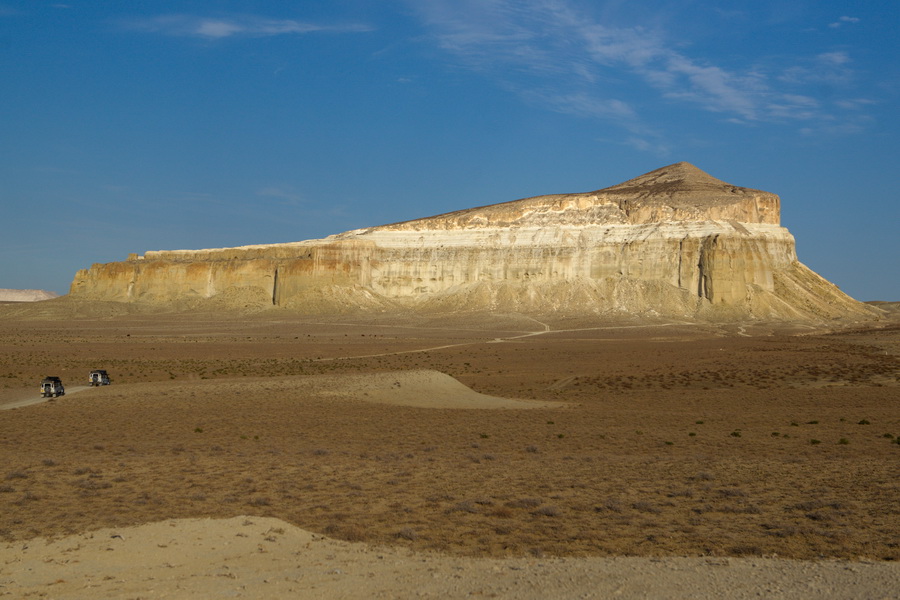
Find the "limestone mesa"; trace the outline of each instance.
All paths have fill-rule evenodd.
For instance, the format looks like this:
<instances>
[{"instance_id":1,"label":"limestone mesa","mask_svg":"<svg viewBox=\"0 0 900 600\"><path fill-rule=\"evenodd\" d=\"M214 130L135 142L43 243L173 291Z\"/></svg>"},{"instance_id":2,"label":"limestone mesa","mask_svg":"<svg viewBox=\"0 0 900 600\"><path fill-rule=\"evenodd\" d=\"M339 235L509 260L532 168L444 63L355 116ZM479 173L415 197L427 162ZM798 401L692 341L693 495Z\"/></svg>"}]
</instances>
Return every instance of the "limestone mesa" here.
<instances>
[{"instance_id":1,"label":"limestone mesa","mask_svg":"<svg viewBox=\"0 0 900 600\"><path fill-rule=\"evenodd\" d=\"M310 313L405 310L425 311L490 310L561 314L652 315L707 319L770 319L807 320L875 317L875 310L850 298L797 260L794 237L780 225L780 199L776 194L730 185L683 161L594 192L539 196L338 234L319 240L218 249L155 251L78 271L71 285L70 297L120 302L227 307L282 307Z\"/></svg>"}]
</instances>

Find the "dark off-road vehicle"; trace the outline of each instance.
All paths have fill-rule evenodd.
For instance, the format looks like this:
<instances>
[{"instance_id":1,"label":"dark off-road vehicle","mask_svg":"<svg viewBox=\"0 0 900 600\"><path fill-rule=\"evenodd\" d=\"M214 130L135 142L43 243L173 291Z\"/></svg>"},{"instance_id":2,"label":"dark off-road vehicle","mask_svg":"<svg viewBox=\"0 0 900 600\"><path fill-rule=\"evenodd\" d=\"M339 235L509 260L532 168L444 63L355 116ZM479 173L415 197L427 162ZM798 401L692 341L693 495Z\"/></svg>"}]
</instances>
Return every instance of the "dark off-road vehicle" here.
<instances>
[{"instance_id":1,"label":"dark off-road vehicle","mask_svg":"<svg viewBox=\"0 0 900 600\"><path fill-rule=\"evenodd\" d=\"M97 386L110 385L111 382L106 370L94 370L90 372L89 378L89 382L90 386Z\"/></svg>"},{"instance_id":2,"label":"dark off-road vehicle","mask_svg":"<svg viewBox=\"0 0 900 600\"><path fill-rule=\"evenodd\" d=\"M47 377L42 380L40 388L42 397L47 398L54 398L65 394L64 386L59 377L50 376L52 377Z\"/></svg>"}]
</instances>

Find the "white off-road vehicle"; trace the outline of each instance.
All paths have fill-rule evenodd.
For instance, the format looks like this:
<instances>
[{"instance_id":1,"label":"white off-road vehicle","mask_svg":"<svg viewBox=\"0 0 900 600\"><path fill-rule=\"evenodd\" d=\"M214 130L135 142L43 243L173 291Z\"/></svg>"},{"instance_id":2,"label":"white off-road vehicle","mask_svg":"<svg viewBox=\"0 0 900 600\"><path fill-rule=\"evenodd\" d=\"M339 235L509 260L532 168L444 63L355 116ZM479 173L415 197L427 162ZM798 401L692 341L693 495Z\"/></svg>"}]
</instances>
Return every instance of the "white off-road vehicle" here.
<instances>
[{"instance_id":1,"label":"white off-road vehicle","mask_svg":"<svg viewBox=\"0 0 900 600\"><path fill-rule=\"evenodd\" d=\"M92 370L89 375L89 382L90 386L97 386L110 385L111 382L106 370Z\"/></svg>"},{"instance_id":2,"label":"white off-road vehicle","mask_svg":"<svg viewBox=\"0 0 900 600\"><path fill-rule=\"evenodd\" d=\"M41 391L41 396L45 398L53 398L65 395L65 390L62 382L59 377L50 376L52 377L47 377L42 380L40 389Z\"/></svg>"}]
</instances>

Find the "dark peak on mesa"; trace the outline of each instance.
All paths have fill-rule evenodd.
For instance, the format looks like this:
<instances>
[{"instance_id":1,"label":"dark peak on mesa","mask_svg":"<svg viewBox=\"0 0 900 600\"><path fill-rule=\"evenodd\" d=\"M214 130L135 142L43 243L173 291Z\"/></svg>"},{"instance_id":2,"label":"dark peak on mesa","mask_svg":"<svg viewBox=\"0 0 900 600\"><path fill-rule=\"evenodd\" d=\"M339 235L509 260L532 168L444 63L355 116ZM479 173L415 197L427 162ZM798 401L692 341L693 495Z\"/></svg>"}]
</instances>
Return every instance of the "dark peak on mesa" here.
<instances>
[{"instance_id":1,"label":"dark peak on mesa","mask_svg":"<svg viewBox=\"0 0 900 600\"><path fill-rule=\"evenodd\" d=\"M742 191L758 191L733 185L716 178L688 162L681 161L658 169L616 185L597 191L608 193L625 193L660 194L710 192L721 192L735 193Z\"/></svg>"},{"instance_id":2,"label":"dark peak on mesa","mask_svg":"<svg viewBox=\"0 0 900 600\"><path fill-rule=\"evenodd\" d=\"M636 224L677 221L735 220L739 222L779 224L780 202L777 195L732 185L716 178L687 162L679 162L655 170L611 187L589 192L544 195L465 209L433 216L371 228L375 230L433 229L446 230L488 227L537 226L551 228L564 225L593 226L620 223Z\"/></svg>"}]
</instances>

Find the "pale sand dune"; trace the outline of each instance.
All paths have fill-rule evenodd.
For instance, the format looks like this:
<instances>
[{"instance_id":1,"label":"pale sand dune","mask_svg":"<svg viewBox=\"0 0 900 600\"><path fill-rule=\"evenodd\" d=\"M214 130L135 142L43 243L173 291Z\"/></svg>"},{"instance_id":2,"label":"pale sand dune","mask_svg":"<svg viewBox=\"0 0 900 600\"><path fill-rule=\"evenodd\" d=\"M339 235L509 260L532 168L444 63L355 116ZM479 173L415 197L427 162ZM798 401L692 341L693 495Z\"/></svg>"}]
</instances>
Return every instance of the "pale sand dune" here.
<instances>
[{"instance_id":1,"label":"pale sand dune","mask_svg":"<svg viewBox=\"0 0 900 600\"><path fill-rule=\"evenodd\" d=\"M50 541L42 539L14 542L0 548L0 596L66 599L95 598L386 598L448 598L481 597L528 599L559 598L773 598L895 598L900 585L900 565L893 563L829 561L817 562L751 558L566 558L524 558L500 560L459 558L333 540L303 530L276 519L244 516L227 519L168 520L132 528L104 529Z\"/></svg>"},{"instance_id":2,"label":"pale sand dune","mask_svg":"<svg viewBox=\"0 0 900 600\"><path fill-rule=\"evenodd\" d=\"M322 376L311 379L310 384L313 389L319 389L321 394L327 396L349 396L356 399L387 404L426 408L473 409L519 409L561 407L564 403L543 401L513 399L486 395L476 392L450 376L433 370L409 371L356 375Z\"/></svg>"},{"instance_id":3,"label":"pale sand dune","mask_svg":"<svg viewBox=\"0 0 900 600\"><path fill-rule=\"evenodd\" d=\"M46 300L59 297L59 294L43 290L29 289L8 289L4 288L0 290L0 302L34 302Z\"/></svg>"}]
</instances>

